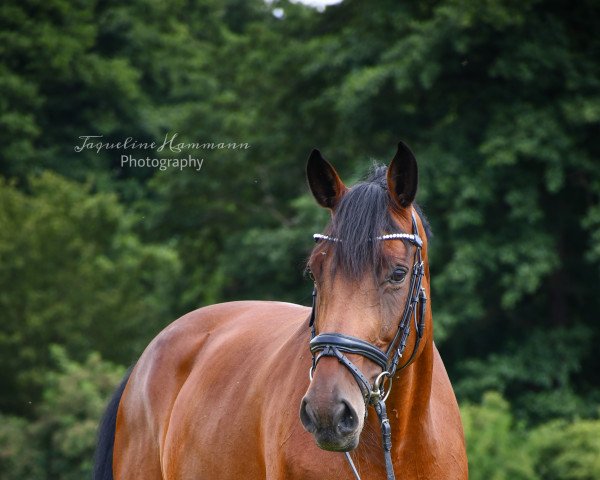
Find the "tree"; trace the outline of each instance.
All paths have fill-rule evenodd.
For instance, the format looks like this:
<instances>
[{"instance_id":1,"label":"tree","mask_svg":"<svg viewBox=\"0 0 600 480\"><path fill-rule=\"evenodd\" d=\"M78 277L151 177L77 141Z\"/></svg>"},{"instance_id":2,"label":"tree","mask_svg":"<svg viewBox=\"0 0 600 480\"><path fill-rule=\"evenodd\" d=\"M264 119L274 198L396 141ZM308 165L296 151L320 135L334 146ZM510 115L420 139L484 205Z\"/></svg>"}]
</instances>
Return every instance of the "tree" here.
<instances>
[{"instance_id":1,"label":"tree","mask_svg":"<svg viewBox=\"0 0 600 480\"><path fill-rule=\"evenodd\" d=\"M28 413L37 403L41 386L47 372L53 365L49 350L49 344L60 343L74 359L83 360L89 351L100 351L109 359L127 365L137 358L147 343L173 317L172 288L179 269L178 256L167 246L142 243L132 230L138 218L125 212L114 194L92 192L92 186L70 182L52 173L46 173L30 181L31 194L25 194L6 181L0 182L0 325L0 362L3 366L1 376L0 408L5 412Z\"/></svg>"},{"instance_id":2,"label":"tree","mask_svg":"<svg viewBox=\"0 0 600 480\"><path fill-rule=\"evenodd\" d=\"M54 345L51 349L51 357L57 366L56 370L47 372L43 382L44 387L43 400L35 409L35 419L29 420L12 416L4 416L0 425L0 476L7 480L27 478L31 480L77 480L90 477L98 422L108 398L124 374L124 368L102 360L99 354L91 352L81 364L69 358L63 348Z\"/></svg>"},{"instance_id":3,"label":"tree","mask_svg":"<svg viewBox=\"0 0 600 480\"><path fill-rule=\"evenodd\" d=\"M554 421L539 427L532 435L531 442L532 448L535 453L536 463L535 469L540 478L547 480L592 480L600 477L600 420L578 420L572 423L568 423L563 420Z\"/></svg>"},{"instance_id":4,"label":"tree","mask_svg":"<svg viewBox=\"0 0 600 480\"><path fill-rule=\"evenodd\" d=\"M487 392L484 396L480 405L465 404L461 408L461 413L467 445L467 456L469 460L469 478L476 480L505 480L514 479L533 480L537 478L534 472L532 455L526 444L527 440L526 432L515 421L510 410L510 405L497 392Z\"/></svg>"},{"instance_id":5,"label":"tree","mask_svg":"<svg viewBox=\"0 0 600 480\"><path fill-rule=\"evenodd\" d=\"M597 418L588 420L576 419L572 421L556 420L541 425L534 429L526 429L523 423L515 420L509 405L499 393L490 391L485 394L481 403L476 405L468 403L462 405L461 410L467 443L470 476L473 480L484 479L500 480L505 479L550 480L591 480L600 477L600 422Z\"/></svg>"}]
</instances>

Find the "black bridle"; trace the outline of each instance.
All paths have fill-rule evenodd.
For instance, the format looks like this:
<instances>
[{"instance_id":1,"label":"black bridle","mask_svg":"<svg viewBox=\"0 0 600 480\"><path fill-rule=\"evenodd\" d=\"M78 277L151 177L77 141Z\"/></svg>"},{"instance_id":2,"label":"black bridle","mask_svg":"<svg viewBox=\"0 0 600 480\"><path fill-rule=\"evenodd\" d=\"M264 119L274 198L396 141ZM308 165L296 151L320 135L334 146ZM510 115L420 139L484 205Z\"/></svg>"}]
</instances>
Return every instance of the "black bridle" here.
<instances>
[{"instance_id":1,"label":"black bridle","mask_svg":"<svg viewBox=\"0 0 600 480\"><path fill-rule=\"evenodd\" d=\"M405 240L413 244L416 248L410 281L409 294L395 336L385 352L368 342L359 338L338 333L326 333L316 334L316 285L313 290L312 307L309 324L311 332L310 350L312 354L312 364L309 374L311 380L319 361L324 357L334 357L351 372L361 390L365 404L365 418L369 406L373 406L380 421L387 476L387 480L394 480L395 476L391 459L391 430L386 409L385 401L390 392L392 379L396 373L411 364L417 352L425 327L425 310L427 299L422 283L424 268L421 251L423 242L418 233L417 223L413 212L412 219L413 234L399 233L379 236L374 240ZM360 355L377 364L382 370L372 384L354 363L345 354L347 353ZM410 358L400 365L413 322L417 336ZM315 241L321 240L337 242L342 240L324 235L314 234ZM345 453L356 478L361 480L348 452ZM383 387L385 379L389 379L386 392Z\"/></svg>"}]
</instances>

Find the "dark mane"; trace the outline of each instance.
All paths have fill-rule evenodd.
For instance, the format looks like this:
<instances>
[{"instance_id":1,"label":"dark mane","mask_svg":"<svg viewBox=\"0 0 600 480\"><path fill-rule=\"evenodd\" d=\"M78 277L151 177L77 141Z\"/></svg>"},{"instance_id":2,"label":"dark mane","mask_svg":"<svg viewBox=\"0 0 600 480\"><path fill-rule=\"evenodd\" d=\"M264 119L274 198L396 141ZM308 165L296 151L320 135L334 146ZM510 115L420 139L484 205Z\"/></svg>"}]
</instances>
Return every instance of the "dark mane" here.
<instances>
[{"instance_id":1,"label":"dark mane","mask_svg":"<svg viewBox=\"0 0 600 480\"><path fill-rule=\"evenodd\" d=\"M334 258L332 266L334 270L341 269L343 273L353 278L359 278L367 271L373 271L375 266L380 265L383 260L383 255L381 242L373 242L371 239L384 233L397 233L398 229L389 213L390 201L387 186L387 166L374 166L367 178L363 181L355 185L343 196L325 233L330 236L341 239L341 242L336 242L333 251ZM431 229L421 210L417 205L413 203L426 231L427 238L431 237Z\"/></svg>"}]
</instances>

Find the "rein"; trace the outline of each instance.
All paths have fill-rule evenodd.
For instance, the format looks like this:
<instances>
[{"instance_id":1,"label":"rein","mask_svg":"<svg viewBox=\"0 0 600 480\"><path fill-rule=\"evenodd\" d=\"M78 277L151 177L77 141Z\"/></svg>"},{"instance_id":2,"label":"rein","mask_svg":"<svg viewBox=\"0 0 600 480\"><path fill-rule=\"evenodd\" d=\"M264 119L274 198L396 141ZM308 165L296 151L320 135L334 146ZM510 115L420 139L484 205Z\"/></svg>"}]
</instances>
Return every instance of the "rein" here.
<instances>
[{"instance_id":1,"label":"rein","mask_svg":"<svg viewBox=\"0 0 600 480\"><path fill-rule=\"evenodd\" d=\"M424 317L427 298L422 283L424 268L421 251L423 242L418 233L417 223L413 212L412 219L413 234L401 233L389 234L376 237L375 240L405 240L415 245L416 249L410 282L409 293L395 336L385 352L366 341L359 338L338 333L316 333L316 300L317 292L315 284L312 295L312 309L309 322L311 333L310 349L312 356L312 365L309 372L310 381L319 362L323 357L334 357L349 370L355 379L362 393L365 404L365 418L369 407L373 405L380 423L387 480L396 480L391 457L391 428L387 414L385 402L392 388L392 380L395 374L412 363L424 333L425 323ZM377 364L382 370L372 384L354 363L345 354L347 353L360 355ZM411 355L403 364L399 366L400 360L404 354L412 323L414 324L417 337ZM313 239L340 243L340 239L316 233ZM357 480L361 480L358 472L348 452L344 453ZM386 391L384 384L386 379L390 380Z\"/></svg>"}]
</instances>

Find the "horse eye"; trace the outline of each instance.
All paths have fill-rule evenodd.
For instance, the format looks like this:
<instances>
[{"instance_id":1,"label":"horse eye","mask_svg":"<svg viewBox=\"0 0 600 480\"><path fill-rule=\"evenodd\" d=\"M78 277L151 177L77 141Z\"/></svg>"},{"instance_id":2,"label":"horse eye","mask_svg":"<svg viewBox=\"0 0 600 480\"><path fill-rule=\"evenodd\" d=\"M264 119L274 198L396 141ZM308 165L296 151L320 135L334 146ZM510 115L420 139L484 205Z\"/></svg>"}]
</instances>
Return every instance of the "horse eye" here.
<instances>
[{"instance_id":1,"label":"horse eye","mask_svg":"<svg viewBox=\"0 0 600 480\"><path fill-rule=\"evenodd\" d=\"M403 281L407 273L407 272L406 268L402 267L396 267L393 271L389 279L391 283L399 283Z\"/></svg>"}]
</instances>

